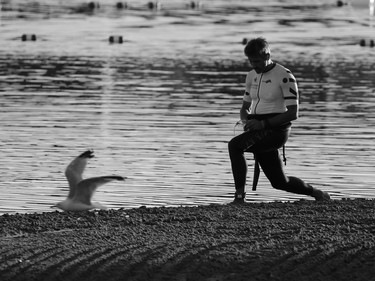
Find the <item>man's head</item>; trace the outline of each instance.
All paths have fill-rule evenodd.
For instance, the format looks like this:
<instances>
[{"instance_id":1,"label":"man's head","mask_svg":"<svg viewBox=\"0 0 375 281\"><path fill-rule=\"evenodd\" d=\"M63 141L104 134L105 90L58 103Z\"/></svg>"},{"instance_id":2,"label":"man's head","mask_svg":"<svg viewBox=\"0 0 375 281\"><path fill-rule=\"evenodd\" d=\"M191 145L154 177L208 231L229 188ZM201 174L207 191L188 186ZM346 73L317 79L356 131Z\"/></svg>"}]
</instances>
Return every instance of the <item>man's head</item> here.
<instances>
[{"instance_id":1,"label":"man's head","mask_svg":"<svg viewBox=\"0 0 375 281\"><path fill-rule=\"evenodd\" d=\"M270 56L271 54L268 42L264 38L260 37L253 39L248 42L244 50L245 55L248 57L250 63L254 69L257 73L262 73L266 68L266 67L270 62Z\"/></svg>"}]
</instances>

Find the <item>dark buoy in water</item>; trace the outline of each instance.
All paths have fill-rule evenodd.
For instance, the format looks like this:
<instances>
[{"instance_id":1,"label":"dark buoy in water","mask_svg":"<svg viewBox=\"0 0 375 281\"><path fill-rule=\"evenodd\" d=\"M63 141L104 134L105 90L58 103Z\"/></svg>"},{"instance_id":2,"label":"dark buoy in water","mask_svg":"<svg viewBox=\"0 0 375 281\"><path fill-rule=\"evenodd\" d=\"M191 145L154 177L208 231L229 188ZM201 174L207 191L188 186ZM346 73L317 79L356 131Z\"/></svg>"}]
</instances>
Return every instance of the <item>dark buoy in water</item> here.
<instances>
[{"instance_id":1,"label":"dark buoy in water","mask_svg":"<svg viewBox=\"0 0 375 281\"><path fill-rule=\"evenodd\" d=\"M198 9L202 8L203 5L201 1L191 1L189 5L188 6L192 9Z\"/></svg>"},{"instance_id":2,"label":"dark buoy in water","mask_svg":"<svg viewBox=\"0 0 375 281\"><path fill-rule=\"evenodd\" d=\"M95 10L94 9L100 8L100 4L98 3L93 2L89 2L88 4L88 8L91 10Z\"/></svg>"},{"instance_id":3,"label":"dark buoy in water","mask_svg":"<svg viewBox=\"0 0 375 281\"><path fill-rule=\"evenodd\" d=\"M161 7L161 3L157 1L150 1L149 3L148 1L147 7L148 5L148 9L153 10L159 10Z\"/></svg>"},{"instance_id":4,"label":"dark buoy in water","mask_svg":"<svg viewBox=\"0 0 375 281\"><path fill-rule=\"evenodd\" d=\"M122 44L123 42L123 37L121 36L110 36L109 39L109 41L111 44L116 43Z\"/></svg>"},{"instance_id":5,"label":"dark buoy in water","mask_svg":"<svg viewBox=\"0 0 375 281\"><path fill-rule=\"evenodd\" d=\"M375 47L375 41L371 39L361 39L360 42L360 46L364 47L368 46L371 47Z\"/></svg>"},{"instance_id":6,"label":"dark buoy in water","mask_svg":"<svg viewBox=\"0 0 375 281\"><path fill-rule=\"evenodd\" d=\"M36 41L37 38L35 34L30 34L32 35L28 34L24 34L21 36L21 40L24 41Z\"/></svg>"},{"instance_id":7,"label":"dark buoy in water","mask_svg":"<svg viewBox=\"0 0 375 281\"><path fill-rule=\"evenodd\" d=\"M125 2L126 3L119 2L116 4L116 8L120 10L121 9L127 9L128 8L128 4Z\"/></svg>"},{"instance_id":8,"label":"dark buoy in water","mask_svg":"<svg viewBox=\"0 0 375 281\"><path fill-rule=\"evenodd\" d=\"M348 3L340 0L338 0L337 3L337 7L342 7L343 6L348 5Z\"/></svg>"}]
</instances>

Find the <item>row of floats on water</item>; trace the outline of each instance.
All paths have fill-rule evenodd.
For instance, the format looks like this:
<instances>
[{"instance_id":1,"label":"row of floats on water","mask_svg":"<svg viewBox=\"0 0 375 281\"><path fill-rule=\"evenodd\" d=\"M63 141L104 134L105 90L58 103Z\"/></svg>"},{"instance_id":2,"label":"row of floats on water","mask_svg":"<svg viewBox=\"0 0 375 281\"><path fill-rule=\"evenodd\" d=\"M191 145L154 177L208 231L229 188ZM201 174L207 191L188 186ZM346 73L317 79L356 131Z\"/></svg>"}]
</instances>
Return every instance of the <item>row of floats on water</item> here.
<instances>
[{"instance_id":1,"label":"row of floats on water","mask_svg":"<svg viewBox=\"0 0 375 281\"><path fill-rule=\"evenodd\" d=\"M365 47L375 47L375 40L371 39L361 39L359 43L360 46ZM113 43L112 44L116 43L121 44L124 42L123 37L124 36L118 36L111 35L108 39L109 43ZM35 41L37 40L37 36L34 34L24 34L21 36L21 40L24 41ZM244 45L246 45L248 41L248 39L247 38L243 38L242 43Z\"/></svg>"},{"instance_id":2,"label":"row of floats on water","mask_svg":"<svg viewBox=\"0 0 375 281\"><path fill-rule=\"evenodd\" d=\"M204 6L202 1L191 1L186 3L186 8L195 9L200 9ZM149 1L146 7L150 10L160 10L162 6L160 1ZM364 39L359 40L359 45L363 47L375 47L375 40L371 39ZM115 43L122 44L124 41L122 36L117 36L111 35L108 39L109 43ZM24 34L20 37L22 41L36 41L38 37L34 34ZM100 2L89 2L86 7L90 10L100 9ZM129 9L132 7L126 2L117 2L115 7L118 9ZM348 5L348 2L339 0L337 2L337 6L340 7ZM374 15L374 8L372 5L372 12L371 9L371 2L374 6L374 0L370 0L370 14ZM246 45L248 40L246 37L242 41L242 45Z\"/></svg>"},{"instance_id":3,"label":"row of floats on water","mask_svg":"<svg viewBox=\"0 0 375 281\"><path fill-rule=\"evenodd\" d=\"M375 40L371 39L362 39L359 41L359 45L363 47L375 47ZM247 38L243 38L242 43L244 45L246 45L248 41L248 39Z\"/></svg>"},{"instance_id":4,"label":"row of floats on water","mask_svg":"<svg viewBox=\"0 0 375 281\"><path fill-rule=\"evenodd\" d=\"M150 1L144 6L150 10L160 10L162 7L162 3L159 1ZM203 2L201 1L191 1L186 3L186 8L195 9L199 9L203 7ZM117 2L115 5L116 8L120 10L125 9L131 9L132 7L131 5L126 2ZM89 2L87 8L91 10L99 9L100 7L100 3L98 2Z\"/></svg>"},{"instance_id":5,"label":"row of floats on water","mask_svg":"<svg viewBox=\"0 0 375 281\"><path fill-rule=\"evenodd\" d=\"M108 39L109 43L117 43L122 44L124 42L123 37L124 36L116 36L111 35ZM24 41L37 41L37 36L34 34L24 34L21 36L21 40Z\"/></svg>"},{"instance_id":6,"label":"row of floats on water","mask_svg":"<svg viewBox=\"0 0 375 281\"><path fill-rule=\"evenodd\" d=\"M159 1L151 1L146 4L147 8L151 10L160 10L162 7L162 3ZM195 9L199 9L203 7L203 2L201 1L191 1L186 3L186 7L188 8ZM130 9L131 5L126 2L117 2L115 5L116 8L120 10L123 9ZM99 9L100 7L100 3L98 2L89 2L87 8L91 10ZM340 7L348 5L349 5L349 2L340 0L336 1L337 7Z\"/></svg>"}]
</instances>

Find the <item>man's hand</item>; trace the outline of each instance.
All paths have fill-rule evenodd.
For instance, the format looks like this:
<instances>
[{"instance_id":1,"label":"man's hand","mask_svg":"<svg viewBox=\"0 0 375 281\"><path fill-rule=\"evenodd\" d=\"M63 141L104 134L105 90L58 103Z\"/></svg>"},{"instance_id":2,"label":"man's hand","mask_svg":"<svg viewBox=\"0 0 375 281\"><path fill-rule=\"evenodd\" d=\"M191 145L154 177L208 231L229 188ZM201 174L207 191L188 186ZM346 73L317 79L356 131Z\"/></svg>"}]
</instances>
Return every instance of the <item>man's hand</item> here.
<instances>
[{"instance_id":1,"label":"man's hand","mask_svg":"<svg viewBox=\"0 0 375 281\"><path fill-rule=\"evenodd\" d=\"M264 123L261 121L253 119L249 120L247 120L245 125L244 128L245 131L256 131L264 129Z\"/></svg>"}]
</instances>

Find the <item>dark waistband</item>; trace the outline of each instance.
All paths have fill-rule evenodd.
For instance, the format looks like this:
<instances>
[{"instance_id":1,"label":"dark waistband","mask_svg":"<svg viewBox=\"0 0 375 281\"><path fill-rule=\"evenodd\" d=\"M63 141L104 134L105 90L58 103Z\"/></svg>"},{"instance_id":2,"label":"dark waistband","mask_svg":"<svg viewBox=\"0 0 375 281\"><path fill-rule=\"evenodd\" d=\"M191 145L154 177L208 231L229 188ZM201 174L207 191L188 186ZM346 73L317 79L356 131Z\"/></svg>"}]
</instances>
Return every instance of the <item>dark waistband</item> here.
<instances>
[{"instance_id":1,"label":"dark waistband","mask_svg":"<svg viewBox=\"0 0 375 281\"><path fill-rule=\"evenodd\" d=\"M247 116L247 118L248 120L253 119L257 120L261 121L259 120L264 120L275 116L281 114L279 113L272 113L270 114L251 114Z\"/></svg>"},{"instance_id":2,"label":"dark waistband","mask_svg":"<svg viewBox=\"0 0 375 281\"><path fill-rule=\"evenodd\" d=\"M259 121L264 120L278 115L281 113L273 113L269 114L251 114L247 116L248 121L249 120L254 119ZM271 129L283 129L281 130L287 129L291 127L291 122L288 122L286 123L276 127L272 127Z\"/></svg>"}]
</instances>

